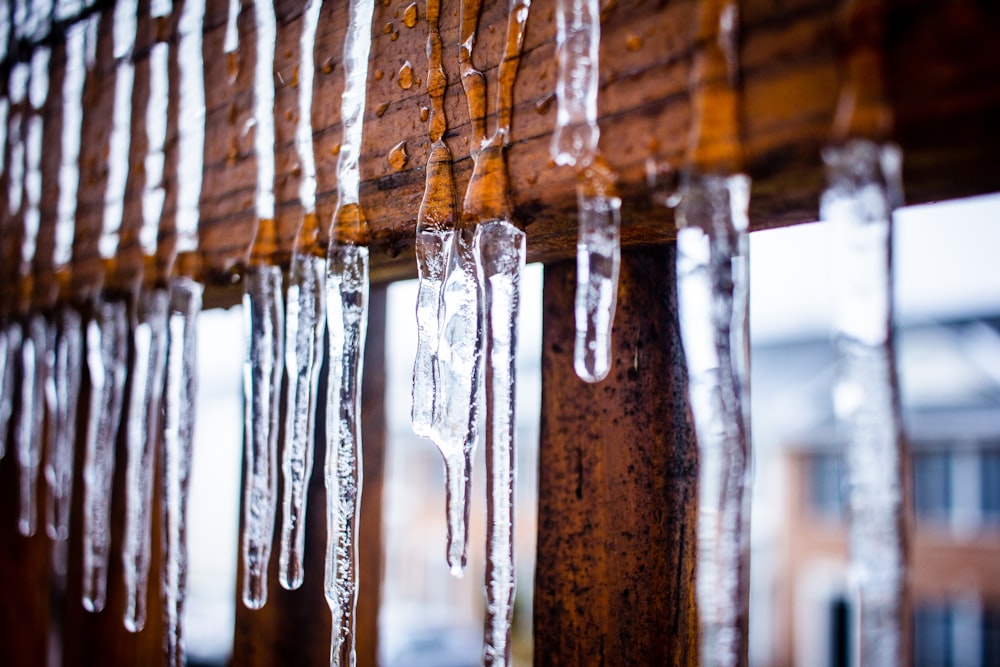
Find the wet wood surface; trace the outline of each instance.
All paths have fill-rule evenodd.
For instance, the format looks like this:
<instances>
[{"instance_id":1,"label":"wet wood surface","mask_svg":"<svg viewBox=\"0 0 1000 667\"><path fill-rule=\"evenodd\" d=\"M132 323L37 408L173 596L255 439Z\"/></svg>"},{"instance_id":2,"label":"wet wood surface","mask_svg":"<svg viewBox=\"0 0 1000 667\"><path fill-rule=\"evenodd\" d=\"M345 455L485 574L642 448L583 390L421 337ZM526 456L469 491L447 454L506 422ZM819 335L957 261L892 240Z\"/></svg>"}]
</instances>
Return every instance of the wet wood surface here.
<instances>
[{"instance_id":1,"label":"wet wood surface","mask_svg":"<svg viewBox=\"0 0 1000 667\"><path fill-rule=\"evenodd\" d=\"M972 0L889 0L884 60L895 124L894 138L903 146L907 200L923 202L1000 190L1000 175L993 165L1000 146L1000 88L993 83L1000 79L1000 7ZM742 86L739 111L748 170L752 178L751 219L754 229L815 220L823 178L819 152L829 137L844 76L841 22L836 0L743 0L739 55ZM628 246L662 243L674 238L673 213L652 201L646 178L649 164L682 166L691 131L692 64L702 46L696 39L698 0L608 0L603 13L599 102L602 150L618 177L623 200L623 242ZM412 248L416 214L422 194L430 142L422 111L431 105L427 92L426 19L419 3L413 28L402 21L408 0L382 0L375 8L361 163L361 202L371 226L375 280L414 275ZM206 277L216 286L230 285L247 257L254 230L255 169L253 108L254 22L252 3L247 1L239 21L240 47L234 60L223 54L228 0L208 0L203 35L206 84L206 136L201 235ZM556 77L554 1L533 4L516 91L508 164L515 215L528 232L528 260L550 261L571 256L575 237L575 177L572 169L551 166L548 147L555 120L554 90ZM115 77L111 54L112 11L101 13L98 65L87 79L75 266L79 284L100 278L96 255L108 169L107 143ZM303 211L297 196L302 172L294 147L300 65L301 1L277 1L278 30L274 67L278 262L286 262ZM320 220L328 225L337 199L336 166L341 141L340 106L347 3L326 2L321 10L314 57L316 70L312 119ZM449 80L444 101L450 125L445 137L452 153L459 197L470 177L468 113L458 77L457 0L442 4L443 62ZM496 93L496 66L501 55L507 3L485 1L474 61L487 77L489 98ZM176 204L177 123L171 118L167 140L165 225L169 228ZM142 29L136 47L136 104L145 99L150 30ZM59 94L52 94L45 110L47 146L58 147ZM179 82L175 15L172 23L171 112ZM5 220L5 254L10 255L19 218ZM398 143L405 143L408 160L393 167L387 156ZM60 81L63 58L57 46L51 75ZM409 63L413 82L403 89L398 74ZM133 173L128 197L139 197L141 177ZM140 113L134 113L139 149L143 145ZM44 206L42 230L55 212ZM46 160L50 184L56 160ZM134 149L132 171L142 170Z\"/></svg>"},{"instance_id":2,"label":"wet wood surface","mask_svg":"<svg viewBox=\"0 0 1000 667\"><path fill-rule=\"evenodd\" d=\"M575 265L569 261L546 266L543 303L542 391L537 554L534 615L535 665L697 665L698 633L695 600L695 564L698 473L697 450L687 405L686 376L677 318L674 246L623 252L611 374L601 383L590 385L580 380L573 370Z\"/></svg>"}]
</instances>

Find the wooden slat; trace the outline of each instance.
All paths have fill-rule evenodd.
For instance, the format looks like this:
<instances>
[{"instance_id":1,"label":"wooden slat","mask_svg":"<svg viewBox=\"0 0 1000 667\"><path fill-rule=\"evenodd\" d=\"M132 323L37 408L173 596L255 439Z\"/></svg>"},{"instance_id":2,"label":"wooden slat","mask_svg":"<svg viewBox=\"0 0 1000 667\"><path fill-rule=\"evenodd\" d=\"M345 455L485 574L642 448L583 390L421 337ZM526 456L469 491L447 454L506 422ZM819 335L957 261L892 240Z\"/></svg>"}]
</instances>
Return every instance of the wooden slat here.
<instances>
[{"instance_id":1,"label":"wooden slat","mask_svg":"<svg viewBox=\"0 0 1000 667\"><path fill-rule=\"evenodd\" d=\"M543 305L542 389L537 556L534 617L535 665L696 665L698 653L694 579L695 567L698 468L696 444L687 406L686 373L678 330L673 246L623 252L611 372L604 382L590 386L577 378L573 369L575 266L570 261L546 266Z\"/></svg>"}]
</instances>

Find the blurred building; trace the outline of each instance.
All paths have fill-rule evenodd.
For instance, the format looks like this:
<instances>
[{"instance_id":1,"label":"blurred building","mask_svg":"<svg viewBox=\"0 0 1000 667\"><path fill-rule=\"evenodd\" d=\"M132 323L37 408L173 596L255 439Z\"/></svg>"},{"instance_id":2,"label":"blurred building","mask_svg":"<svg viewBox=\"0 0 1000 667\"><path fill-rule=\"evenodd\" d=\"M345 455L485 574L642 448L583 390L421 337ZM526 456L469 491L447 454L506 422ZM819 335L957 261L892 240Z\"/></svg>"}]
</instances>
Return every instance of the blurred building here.
<instances>
[{"instance_id":1,"label":"blurred building","mask_svg":"<svg viewBox=\"0 0 1000 667\"><path fill-rule=\"evenodd\" d=\"M971 667L1000 664L1000 317L977 317L957 321L911 324L897 332L897 354L905 424L910 450L908 465L914 521L910 549L914 665ZM852 665L852 591L846 556L846 526L842 447L835 430L831 394L836 365L833 346L827 338L755 346L753 355L754 425L758 459L754 522L754 656L756 664L831 666Z\"/></svg>"}]
</instances>

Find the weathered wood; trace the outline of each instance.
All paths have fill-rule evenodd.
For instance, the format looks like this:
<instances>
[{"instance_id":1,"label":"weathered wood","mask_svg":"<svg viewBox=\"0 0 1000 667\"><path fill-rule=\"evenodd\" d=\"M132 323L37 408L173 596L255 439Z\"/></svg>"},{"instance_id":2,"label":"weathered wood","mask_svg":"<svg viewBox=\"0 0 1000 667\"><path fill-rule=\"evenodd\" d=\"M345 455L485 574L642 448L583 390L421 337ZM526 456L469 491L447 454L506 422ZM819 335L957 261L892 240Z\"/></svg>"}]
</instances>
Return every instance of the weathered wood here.
<instances>
[{"instance_id":1,"label":"weathered wood","mask_svg":"<svg viewBox=\"0 0 1000 667\"><path fill-rule=\"evenodd\" d=\"M268 576L268 601L261 610L246 610L241 599L243 575L242 561L238 572L236 624L232 664L254 666L327 664L330 658L331 614L324 595L324 580L327 525L323 468L325 460L325 408L321 405L318 412L313 474L309 482L304 562L305 574L304 584L296 591L287 591L280 586L278 576L281 518L277 519L273 550ZM363 481L359 541L359 597L357 615L357 664L361 667L377 665L377 620L383 568L381 506L385 440L384 398L385 287L372 289L363 383L362 410L363 447ZM325 365L318 395L326 397Z\"/></svg>"},{"instance_id":2,"label":"weathered wood","mask_svg":"<svg viewBox=\"0 0 1000 667\"><path fill-rule=\"evenodd\" d=\"M575 266L570 261L546 266L543 308L542 391L537 552L534 621L535 665L627 664L632 665L674 665L697 664L698 636L694 585L698 472L696 443L687 405L686 374L678 327L674 261L676 249L672 246L623 252L611 372L604 382L590 386L577 378L573 369Z\"/></svg>"},{"instance_id":3,"label":"weathered wood","mask_svg":"<svg viewBox=\"0 0 1000 667\"><path fill-rule=\"evenodd\" d=\"M1000 88L993 84L1000 78L1000 10L993 3L939 0L890 0L885 55L890 100L896 121L895 137L904 149L907 199L919 202L1000 190L1000 175L992 165L1000 145ZM830 134L843 77L838 0L743 0L740 55L743 90L740 108L748 170L753 179L751 218L754 229L814 220L823 179L819 153ZM663 243L674 238L673 214L650 201L645 172L650 161L682 165L691 129L691 65L700 47L695 38L699 0L623 0L607 3L602 26L600 107L603 151L619 176L623 200L623 241L627 246ZM387 0L376 5L361 172L361 200L372 228L376 280L412 275L412 239L417 208L422 195L429 142L420 109L429 106L426 84L426 25L421 6L413 29L401 21L408 0ZM233 62L223 54L227 0L208 0L204 27L207 123L201 235L209 282L226 286L245 260L256 224L254 212L255 170L253 115L254 18L249 1L239 21L240 51ZM532 6L516 95L509 166L516 215L527 228L529 260L551 261L571 256L575 235L575 177L571 169L551 167L548 146L555 119L553 96L556 78L553 1ZM111 7L102 13L97 67L87 84L76 259L80 286L100 277L96 254L107 174L107 143L115 75L111 55ZM297 194L302 172L294 148L297 99L301 2L283 0L276 5L279 27L276 54L276 192L279 244L276 261L286 261L302 213ZM341 137L340 96L343 86L342 49L347 20L346 3L324 3L317 36L313 121L320 219L329 222L336 202L336 164ZM457 70L457 0L446 0L442 12L443 59L449 82L445 98L450 127L445 137L453 153L457 187L463 191L471 171L468 149L470 128ZM507 3L486 1L474 58L489 80L489 95L493 95ZM173 215L176 180L176 122L171 122L168 137L166 217ZM386 161L393 145L405 142L410 159L398 171ZM136 50L137 90L141 87L149 36L141 36ZM408 61L414 70L414 84L405 91L397 82L398 71ZM177 66L172 67L171 96L177 96ZM19 222L6 219L8 240ZM50 133L46 146L59 145Z\"/></svg>"}]
</instances>

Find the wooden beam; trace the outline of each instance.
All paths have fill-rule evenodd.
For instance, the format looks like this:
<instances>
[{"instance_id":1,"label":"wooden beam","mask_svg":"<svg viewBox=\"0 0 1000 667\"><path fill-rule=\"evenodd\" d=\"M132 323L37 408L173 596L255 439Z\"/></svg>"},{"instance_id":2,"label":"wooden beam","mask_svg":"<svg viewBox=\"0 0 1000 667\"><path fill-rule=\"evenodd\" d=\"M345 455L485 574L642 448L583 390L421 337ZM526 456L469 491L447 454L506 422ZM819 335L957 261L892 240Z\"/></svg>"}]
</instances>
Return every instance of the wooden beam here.
<instances>
[{"instance_id":1,"label":"wooden beam","mask_svg":"<svg viewBox=\"0 0 1000 667\"><path fill-rule=\"evenodd\" d=\"M534 629L536 665L624 664L635 665L686 665L698 662L698 628L695 601L695 562L698 472L697 447L687 405L686 373L677 320L674 245L627 251L623 253L611 372L604 382L590 386L577 378L573 369L575 265L569 261L546 266L543 305L542 389L537 556L535 587Z\"/></svg>"},{"instance_id":2,"label":"wooden beam","mask_svg":"<svg viewBox=\"0 0 1000 667\"><path fill-rule=\"evenodd\" d=\"M918 202L1000 191L1000 174L992 167L1000 147L1000 40L1000 10L993 3L943 0L887 0L886 72L897 140L903 147L907 200ZM753 180L751 218L754 229L814 220L824 179L818 153L829 136L843 78L838 0L742 0L740 112L749 173ZM682 165L692 123L690 101L692 64L701 46L694 37L700 0L611 0L604 9L599 101L602 149L619 177L623 203L623 242L628 246L666 243L674 237L673 213L651 202L645 174L649 161ZM410 0L385 0L376 5L361 167L361 201L372 228L374 278L383 280L414 275L412 248L416 212L422 195L429 142L421 110L430 104L426 89L426 22L419 2L417 24L409 29L401 17ZM246 257L254 229L255 156L253 146L253 13L249 2L239 21L240 49L232 61L223 52L228 1L208 0L204 28L207 122L201 235L207 281L220 286L231 284ZM531 9L523 60L515 89L515 112L508 158L515 215L528 231L528 260L548 262L571 256L575 241L575 177L571 169L551 167L548 147L555 120L555 1L538 0ZM107 143L115 76L111 53L111 7L102 12L97 68L87 83L75 267L81 283L93 277L107 173ZM298 115L300 1L282 0L276 6L279 27L275 62L278 262L286 262L302 212L297 193L302 174L292 139ZM336 164L341 137L340 94L343 88L342 46L347 24L347 4L326 2L321 12L314 60L316 67L312 120L321 221L329 222L336 202ZM468 118L457 70L457 0L444 0L441 22L448 85L445 98L457 186L461 195L470 175ZM492 95L508 3L486 0L474 58L489 80ZM171 121L168 136L166 217L174 215L177 122ZM397 143L405 142L410 159L398 170L386 158ZM401 88L397 73L408 62L414 73L413 86ZM149 55L145 36L136 47L137 64ZM174 65L169 86L175 95L179 81ZM45 116L58 117L53 94ZM52 59L57 71L64 59Z\"/></svg>"}]
</instances>

